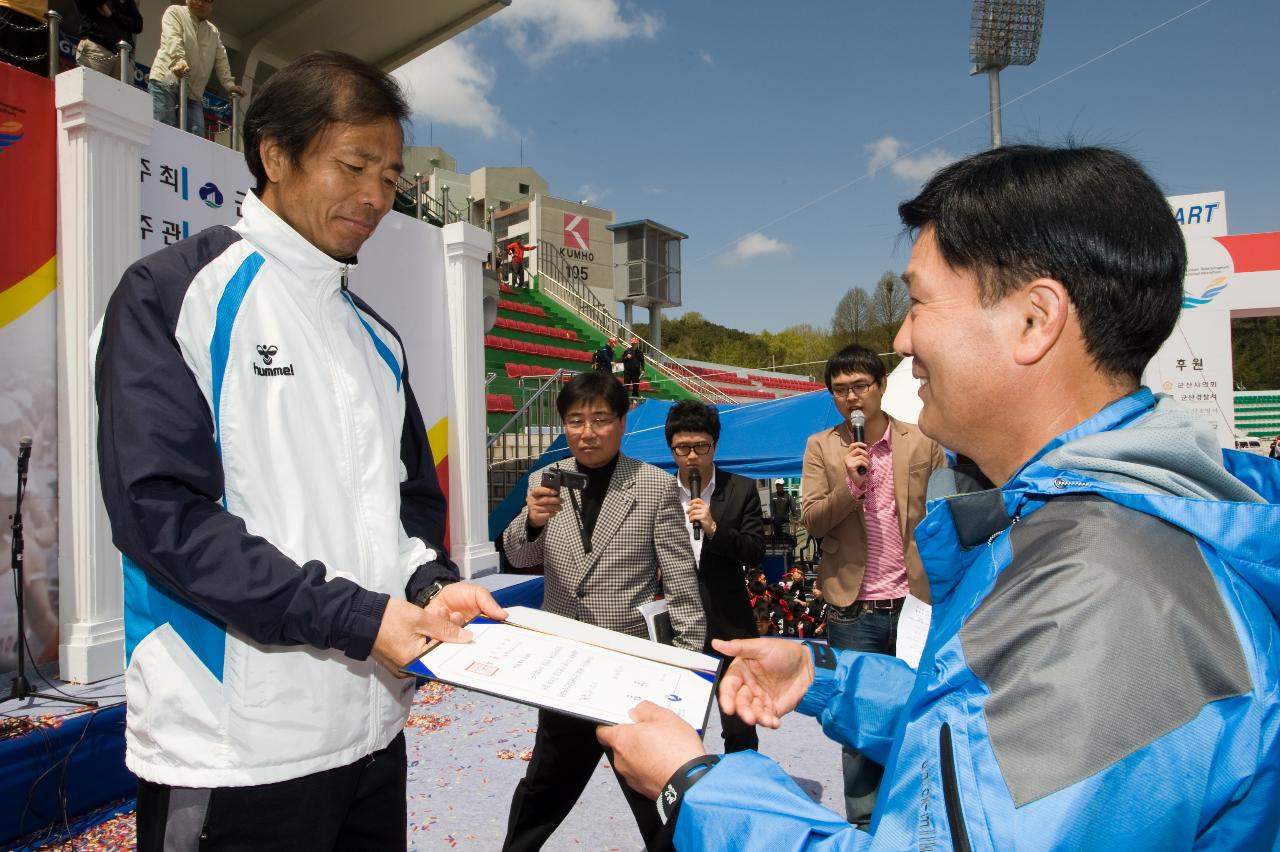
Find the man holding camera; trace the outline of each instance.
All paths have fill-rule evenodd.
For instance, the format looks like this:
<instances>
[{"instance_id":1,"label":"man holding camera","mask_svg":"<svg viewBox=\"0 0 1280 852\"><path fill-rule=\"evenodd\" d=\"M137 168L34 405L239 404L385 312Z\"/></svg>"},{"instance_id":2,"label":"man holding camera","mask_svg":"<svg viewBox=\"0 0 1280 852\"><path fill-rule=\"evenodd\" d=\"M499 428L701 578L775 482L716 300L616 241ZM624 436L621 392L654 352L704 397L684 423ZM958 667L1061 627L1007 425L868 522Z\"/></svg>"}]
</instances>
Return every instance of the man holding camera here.
<instances>
[{"instance_id":1,"label":"man holding camera","mask_svg":"<svg viewBox=\"0 0 1280 852\"><path fill-rule=\"evenodd\" d=\"M706 626L697 584L692 550L675 478L657 468L620 454L629 406L625 389L611 376L596 371L577 374L560 392L556 401L573 458L532 473L525 507L506 529L502 538L508 560L518 568L543 565L545 576L544 610L635 636L648 636L639 607L661 594L667 600L676 646L702 651ZM541 709L533 754L526 775L514 792L504 850L539 850L573 807L598 764L603 748L597 743L594 723ZM619 782L648 846L662 827L652 801Z\"/></svg>"}]
</instances>

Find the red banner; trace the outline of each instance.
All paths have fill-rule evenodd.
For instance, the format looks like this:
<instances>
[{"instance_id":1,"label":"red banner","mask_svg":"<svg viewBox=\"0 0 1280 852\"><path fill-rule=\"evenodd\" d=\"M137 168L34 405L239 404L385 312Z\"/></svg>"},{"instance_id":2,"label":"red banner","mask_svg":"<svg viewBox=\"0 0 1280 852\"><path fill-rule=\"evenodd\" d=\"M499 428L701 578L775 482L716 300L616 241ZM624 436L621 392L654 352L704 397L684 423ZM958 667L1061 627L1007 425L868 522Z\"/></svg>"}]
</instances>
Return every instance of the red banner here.
<instances>
[{"instance_id":1,"label":"red banner","mask_svg":"<svg viewBox=\"0 0 1280 852\"><path fill-rule=\"evenodd\" d=\"M0 519L13 512L16 457L20 439L31 438L32 446L28 482L23 503L25 549L23 579L26 636L35 660L42 662L58 658L57 486L56 300L57 152L53 81L0 62L0 242L0 391ZM15 668L17 657L15 604L7 557L0 569L6 591L0 595L0 673Z\"/></svg>"},{"instance_id":2,"label":"red banner","mask_svg":"<svg viewBox=\"0 0 1280 852\"><path fill-rule=\"evenodd\" d=\"M0 201L4 214L0 228L0 327L6 326L46 296L55 286L53 263L56 247L56 124L53 81L0 62L0 186L4 186L4 194Z\"/></svg>"}]
</instances>

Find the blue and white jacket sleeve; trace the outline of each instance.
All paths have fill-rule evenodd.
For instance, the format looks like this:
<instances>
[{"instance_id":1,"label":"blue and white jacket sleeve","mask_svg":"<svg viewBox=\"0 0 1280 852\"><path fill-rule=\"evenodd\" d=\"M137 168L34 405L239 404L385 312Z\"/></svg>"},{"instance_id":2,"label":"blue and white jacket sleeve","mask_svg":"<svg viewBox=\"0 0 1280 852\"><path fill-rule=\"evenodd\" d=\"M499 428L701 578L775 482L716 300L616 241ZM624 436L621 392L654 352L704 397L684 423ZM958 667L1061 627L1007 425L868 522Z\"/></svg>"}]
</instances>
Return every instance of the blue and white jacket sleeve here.
<instances>
[{"instance_id":1,"label":"blue and white jacket sleeve","mask_svg":"<svg viewBox=\"0 0 1280 852\"><path fill-rule=\"evenodd\" d=\"M215 441L212 413L180 351L174 334L185 288L158 284L157 280L191 280L196 259L174 251L133 265L113 294L102 323L95 372L99 417L98 446L102 490L115 546L166 590L259 643L336 648L355 660L369 656L388 598L340 577L326 581L326 567L316 560L297 565L268 540L249 533L242 519L226 511L222 503L225 484L222 463Z\"/></svg>"}]
</instances>

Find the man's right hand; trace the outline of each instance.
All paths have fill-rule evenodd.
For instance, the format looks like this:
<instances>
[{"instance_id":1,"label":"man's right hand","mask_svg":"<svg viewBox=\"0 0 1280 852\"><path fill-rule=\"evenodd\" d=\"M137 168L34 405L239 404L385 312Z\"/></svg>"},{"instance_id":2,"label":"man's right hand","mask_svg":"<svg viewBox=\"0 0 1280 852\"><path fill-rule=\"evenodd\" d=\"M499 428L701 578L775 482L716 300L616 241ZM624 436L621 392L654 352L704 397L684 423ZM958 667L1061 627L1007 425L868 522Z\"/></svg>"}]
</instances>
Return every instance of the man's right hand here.
<instances>
[{"instance_id":1,"label":"man's right hand","mask_svg":"<svg viewBox=\"0 0 1280 852\"><path fill-rule=\"evenodd\" d=\"M471 634L448 618L434 614L405 600L389 598L371 653L377 661L397 675L404 676L399 667L423 654L430 641L436 639L447 642L463 643L471 640Z\"/></svg>"},{"instance_id":2,"label":"man's right hand","mask_svg":"<svg viewBox=\"0 0 1280 852\"><path fill-rule=\"evenodd\" d=\"M725 713L737 716L749 725L758 724L774 729L779 727L781 717L795 708L814 680L811 652L805 643L776 639L713 640L712 645L721 654L735 658L722 678L719 693L720 704Z\"/></svg>"},{"instance_id":3,"label":"man's right hand","mask_svg":"<svg viewBox=\"0 0 1280 852\"><path fill-rule=\"evenodd\" d=\"M870 466L869 449L865 443L854 442L850 447L843 460L848 477L855 487L861 488ZM862 468L862 474L857 470Z\"/></svg>"},{"instance_id":4,"label":"man's right hand","mask_svg":"<svg viewBox=\"0 0 1280 852\"><path fill-rule=\"evenodd\" d=\"M543 486L536 486L528 493L526 501L528 509L528 523L535 528L543 527L562 509L562 501L557 491Z\"/></svg>"},{"instance_id":5,"label":"man's right hand","mask_svg":"<svg viewBox=\"0 0 1280 852\"><path fill-rule=\"evenodd\" d=\"M180 78L186 76L190 69L188 64L184 59L180 59L173 63L170 69L174 75Z\"/></svg>"}]
</instances>

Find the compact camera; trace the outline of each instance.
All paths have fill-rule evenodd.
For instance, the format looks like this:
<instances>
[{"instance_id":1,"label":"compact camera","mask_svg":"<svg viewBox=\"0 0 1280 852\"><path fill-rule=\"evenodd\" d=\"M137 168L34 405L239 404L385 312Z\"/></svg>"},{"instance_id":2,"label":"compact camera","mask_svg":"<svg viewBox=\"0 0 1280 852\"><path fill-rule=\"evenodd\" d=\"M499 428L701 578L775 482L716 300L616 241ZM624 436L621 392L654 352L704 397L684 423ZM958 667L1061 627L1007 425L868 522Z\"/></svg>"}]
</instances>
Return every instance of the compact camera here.
<instances>
[{"instance_id":1,"label":"compact camera","mask_svg":"<svg viewBox=\"0 0 1280 852\"><path fill-rule=\"evenodd\" d=\"M557 468L551 468L543 472L540 486L559 491L562 487L580 491L584 490L588 483L588 477L581 472Z\"/></svg>"}]
</instances>

